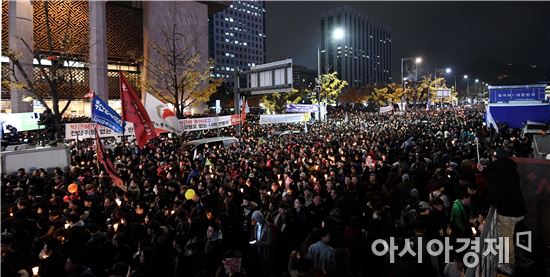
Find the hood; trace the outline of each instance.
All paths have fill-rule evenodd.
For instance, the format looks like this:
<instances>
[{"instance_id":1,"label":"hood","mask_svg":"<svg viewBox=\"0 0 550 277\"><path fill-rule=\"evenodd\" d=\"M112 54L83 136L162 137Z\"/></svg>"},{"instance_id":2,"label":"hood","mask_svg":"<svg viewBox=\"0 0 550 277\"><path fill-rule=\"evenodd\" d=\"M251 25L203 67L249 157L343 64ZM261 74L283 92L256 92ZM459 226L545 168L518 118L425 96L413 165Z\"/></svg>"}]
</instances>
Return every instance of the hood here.
<instances>
[{"instance_id":1,"label":"hood","mask_svg":"<svg viewBox=\"0 0 550 277\"><path fill-rule=\"evenodd\" d=\"M264 216L261 212L257 210L258 211L254 211L252 215L252 219L259 223L263 225L264 223L265 225L265 220Z\"/></svg>"}]
</instances>

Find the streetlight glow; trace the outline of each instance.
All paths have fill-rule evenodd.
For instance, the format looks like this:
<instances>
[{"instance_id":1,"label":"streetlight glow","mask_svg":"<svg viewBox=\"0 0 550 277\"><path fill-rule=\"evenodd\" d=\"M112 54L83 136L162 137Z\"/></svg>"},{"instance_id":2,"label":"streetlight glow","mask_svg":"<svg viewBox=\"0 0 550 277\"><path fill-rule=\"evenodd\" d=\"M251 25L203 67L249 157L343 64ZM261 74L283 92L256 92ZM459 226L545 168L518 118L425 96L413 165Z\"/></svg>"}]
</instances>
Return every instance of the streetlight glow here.
<instances>
[{"instance_id":1,"label":"streetlight glow","mask_svg":"<svg viewBox=\"0 0 550 277\"><path fill-rule=\"evenodd\" d=\"M420 64L422 62L422 58L421 57L417 57L415 60L416 65L417 64Z\"/></svg>"},{"instance_id":2,"label":"streetlight glow","mask_svg":"<svg viewBox=\"0 0 550 277\"><path fill-rule=\"evenodd\" d=\"M343 29L341 28L338 28L334 29L333 33L333 37L335 40L339 40L343 39L345 34Z\"/></svg>"},{"instance_id":3,"label":"streetlight glow","mask_svg":"<svg viewBox=\"0 0 550 277\"><path fill-rule=\"evenodd\" d=\"M475 82L478 83L479 81L479 79L475 79Z\"/></svg>"},{"instance_id":4,"label":"streetlight glow","mask_svg":"<svg viewBox=\"0 0 550 277\"><path fill-rule=\"evenodd\" d=\"M468 79L468 75L464 75L464 79Z\"/></svg>"},{"instance_id":5,"label":"streetlight glow","mask_svg":"<svg viewBox=\"0 0 550 277\"><path fill-rule=\"evenodd\" d=\"M445 72L448 74L452 72L451 68L446 68Z\"/></svg>"}]
</instances>

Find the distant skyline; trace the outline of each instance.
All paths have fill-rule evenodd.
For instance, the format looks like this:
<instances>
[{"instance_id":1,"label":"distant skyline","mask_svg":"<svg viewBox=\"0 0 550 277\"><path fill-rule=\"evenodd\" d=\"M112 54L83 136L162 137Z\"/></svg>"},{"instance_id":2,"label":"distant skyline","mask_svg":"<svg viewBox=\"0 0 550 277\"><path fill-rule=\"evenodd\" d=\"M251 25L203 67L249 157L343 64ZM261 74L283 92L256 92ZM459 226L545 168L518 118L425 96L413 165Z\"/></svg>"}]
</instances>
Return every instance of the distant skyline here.
<instances>
[{"instance_id":1,"label":"distant skyline","mask_svg":"<svg viewBox=\"0 0 550 277\"><path fill-rule=\"evenodd\" d=\"M370 17L373 21L390 27L392 32L392 79L396 82L400 82L400 58L421 56L428 71L433 74L434 68L451 67L456 74L465 74L464 68L481 59L491 59L501 63L550 65L550 18L547 14L550 10L550 2L366 2L355 1L351 2L284 2L274 1L266 2L267 62L287 58L293 58L295 63L317 70L317 46L320 27L320 12L339 6L347 5Z\"/></svg>"}]
</instances>

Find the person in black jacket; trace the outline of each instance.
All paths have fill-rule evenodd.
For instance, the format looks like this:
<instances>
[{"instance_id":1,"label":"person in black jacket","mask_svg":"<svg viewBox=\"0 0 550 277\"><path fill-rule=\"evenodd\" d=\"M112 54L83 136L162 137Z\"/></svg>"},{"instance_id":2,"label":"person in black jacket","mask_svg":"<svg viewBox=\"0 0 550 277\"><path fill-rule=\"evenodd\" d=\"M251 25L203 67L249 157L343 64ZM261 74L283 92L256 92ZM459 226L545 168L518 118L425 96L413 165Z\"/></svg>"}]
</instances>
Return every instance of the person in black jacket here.
<instances>
[{"instance_id":1,"label":"person in black jacket","mask_svg":"<svg viewBox=\"0 0 550 277\"><path fill-rule=\"evenodd\" d=\"M520 188L520 181L516 163L508 157L509 153L504 148L499 148L493 154L493 167L487 172L487 176L490 192L489 199L492 205L496 207L498 228L500 237L508 237L510 241L509 254L509 263L498 268L505 273L512 275L515 263L513 239L515 224L522 220L526 212L525 204L522 192Z\"/></svg>"}]
</instances>

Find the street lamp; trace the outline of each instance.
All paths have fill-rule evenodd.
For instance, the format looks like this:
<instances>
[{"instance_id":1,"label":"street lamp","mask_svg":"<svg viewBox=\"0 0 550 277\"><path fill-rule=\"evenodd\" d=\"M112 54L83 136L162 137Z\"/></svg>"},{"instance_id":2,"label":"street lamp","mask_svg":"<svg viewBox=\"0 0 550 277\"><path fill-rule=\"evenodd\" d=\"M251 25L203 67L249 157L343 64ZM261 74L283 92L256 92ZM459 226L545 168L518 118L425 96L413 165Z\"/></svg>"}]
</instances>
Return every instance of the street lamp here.
<instances>
[{"instance_id":1,"label":"street lamp","mask_svg":"<svg viewBox=\"0 0 550 277\"><path fill-rule=\"evenodd\" d=\"M415 64L417 65L423 62L421 57L408 57L406 58L401 58L401 84L403 88L404 82L403 67L404 61L413 60L414 60Z\"/></svg>"},{"instance_id":2,"label":"street lamp","mask_svg":"<svg viewBox=\"0 0 550 277\"><path fill-rule=\"evenodd\" d=\"M321 118L321 71L320 52L321 54L320 45L320 36L319 37L317 56L318 66L317 71L318 69L317 85L318 95L319 115L319 121ZM345 36L345 32L343 28L338 27L333 30L332 35L333 41L338 41L342 40Z\"/></svg>"},{"instance_id":3,"label":"street lamp","mask_svg":"<svg viewBox=\"0 0 550 277\"><path fill-rule=\"evenodd\" d=\"M466 80L467 84L467 94L466 92L468 98L469 96L469 84L468 75L464 75L464 79Z\"/></svg>"},{"instance_id":4,"label":"street lamp","mask_svg":"<svg viewBox=\"0 0 550 277\"><path fill-rule=\"evenodd\" d=\"M345 34L343 29L341 28L338 28L334 29L333 33L333 37L335 40L339 40L343 39Z\"/></svg>"}]
</instances>

